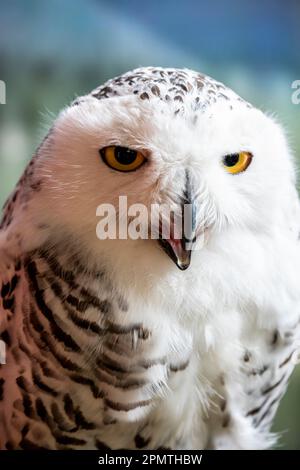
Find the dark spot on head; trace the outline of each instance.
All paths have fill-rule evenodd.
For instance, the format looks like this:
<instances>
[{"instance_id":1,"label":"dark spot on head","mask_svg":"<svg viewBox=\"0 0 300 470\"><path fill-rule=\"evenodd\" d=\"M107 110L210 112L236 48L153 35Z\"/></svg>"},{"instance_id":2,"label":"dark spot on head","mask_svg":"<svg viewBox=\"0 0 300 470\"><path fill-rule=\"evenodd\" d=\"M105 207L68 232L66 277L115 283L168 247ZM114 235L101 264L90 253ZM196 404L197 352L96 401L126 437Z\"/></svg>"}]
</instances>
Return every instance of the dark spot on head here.
<instances>
[{"instance_id":1,"label":"dark spot on head","mask_svg":"<svg viewBox=\"0 0 300 470\"><path fill-rule=\"evenodd\" d=\"M153 85L151 89L152 93L156 96L160 96L160 90L158 86L157 85Z\"/></svg>"},{"instance_id":2,"label":"dark spot on head","mask_svg":"<svg viewBox=\"0 0 300 470\"><path fill-rule=\"evenodd\" d=\"M179 85L186 93L188 91L187 87L183 84L179 84Z\"/></svg>"},{"instance_id":3,"label":"dark spot on head","mask_svg":"<svg viewBox=\"0 0 300 470\"><path fill-rule=\"evenodd\" d=\"M198 89L202 89L204 85L203 81L201 79L197 79L196 82L197 87Z\"/></svg>"},{"instance_id":4,"label":"dark spot on head","mask_svg":"<svg viewBox=\"0 0 300 470\"><path fill-rule=\"evenodd\" d=\"M176 95L174 98L175 101L178 101L183 102L183 98L179 95Z\"/></svg>"},{"instance_id":5,"label":"dark spot on head","mask_svg":"<svg viewBox=\"0 0 300 470\"><path fill-rule=\"evenodd\" d=\"M229 100L228 96L222 93L219 93L219 97L220 97L228 101Z\"/></svg>"},{"instance_id":6,"label":"dark spot on head","mask_svg":"<svg viewBox=\"0 0 300 470\"><path fill-rule=\"evenodd\" d=\"M145 100L145 99L149 99L149 97L148 93L144 92L140 95L140 99Z\"/></svg>"}]
</instances>

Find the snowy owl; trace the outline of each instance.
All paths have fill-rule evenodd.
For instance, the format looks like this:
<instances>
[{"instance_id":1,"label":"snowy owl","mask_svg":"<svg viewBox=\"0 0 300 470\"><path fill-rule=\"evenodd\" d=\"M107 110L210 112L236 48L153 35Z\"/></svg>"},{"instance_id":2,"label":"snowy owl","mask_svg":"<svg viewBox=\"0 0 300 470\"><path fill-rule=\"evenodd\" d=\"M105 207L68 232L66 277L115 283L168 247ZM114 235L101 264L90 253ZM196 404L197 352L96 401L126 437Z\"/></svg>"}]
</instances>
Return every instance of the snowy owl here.
<instances>
[{"instance_id":1,"label":"snowy owl","mask_svg":"<svg viewBox=\"0 0 300 470\"><path fill-rule=\"evenodd\" d=\"M300 295L300 217L293 159L281 126L245 101L224 85L207 76L188 70L148 67L134 70L109 81L88 94L77 99L61 112L31 161L5 206L0 231L0 338L5 353L0 370L0 448L7 449L263 449L273 446L277 438L269 429L297 359L299 343ZM169 238L123 237L100 239L97 235L97 208L103 203L118 208L120 197L126 197L128 205L141 204L147 208L154 204L172 207L173 213L181 213L184 204L192 205L191 229L192 247L184 235L179 239L171 234Z\"/></svg>"}]
</instances>

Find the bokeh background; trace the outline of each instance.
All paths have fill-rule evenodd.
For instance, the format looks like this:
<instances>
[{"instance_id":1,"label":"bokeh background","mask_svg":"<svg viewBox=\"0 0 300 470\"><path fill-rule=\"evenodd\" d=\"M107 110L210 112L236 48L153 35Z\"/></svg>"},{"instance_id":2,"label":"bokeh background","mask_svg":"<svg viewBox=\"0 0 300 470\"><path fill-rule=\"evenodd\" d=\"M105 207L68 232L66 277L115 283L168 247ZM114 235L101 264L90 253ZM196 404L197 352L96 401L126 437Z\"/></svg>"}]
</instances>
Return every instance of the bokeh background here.
<instances>
[{"instance_id":1,"label":"bokeh background","mask_svg":"<svg viewBox=\"0 0 300 470\"><path fill-rule=\"evenodd\" d=\"M0 104L0 206L9 194L50 123L59 110L78 95L84 94L105 80L134 67L145 65L188 67L204 72L224 82L245 98L264 110L275 114L285 126L293 149L300 160L300 105L291 103L292 82L300 78L300 0L152 0L148 2L134 0L0 0L0 79L6 82L6 105ZM283 432L280 444L282 449L300 449L300 372L299 367L292 378L288 392L282 401L273 429Z\"/></svg>"}]
</instances>

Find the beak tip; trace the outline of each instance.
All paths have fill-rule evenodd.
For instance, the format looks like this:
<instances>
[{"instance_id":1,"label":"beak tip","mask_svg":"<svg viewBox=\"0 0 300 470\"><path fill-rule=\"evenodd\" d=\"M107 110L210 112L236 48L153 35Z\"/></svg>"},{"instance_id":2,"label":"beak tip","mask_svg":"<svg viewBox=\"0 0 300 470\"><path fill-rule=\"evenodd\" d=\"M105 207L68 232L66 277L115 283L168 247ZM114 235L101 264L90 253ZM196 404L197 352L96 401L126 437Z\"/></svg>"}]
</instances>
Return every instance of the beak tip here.
<instances>
[{"instance_id":1,"label":"beak tip","mask_svg":"<svg viewBox=\"0 0 300 470\"><path fill-rule=\"evenodd\" d=\"M184 258L178 257L176 257L176 261L175 261L178 268L183 271L187 269L190 265L191 259L191 252L189 251L187 251Z\"/></svg>"},{"instance_id":2,"label":"beak tip","mask_svg":"<svg viewBox=\"0 0 300 470\"><path fill-rule=\"evenodd\" d=\"M178 262L176 264L178 268L182 271L185 271L190 265L190 263L185 263L185 264Z\"/></svg>"},{"instance_id":3,"label":"beak tip","mask_svg":"<svg viewBox=\"0 0 300 470\"><path fill-rule=\"evenodd\" d=\"M166 240L160 238L159 243L163 250L171 259L181 271L185 271L190 266L191 258L191 250L184 250L179 253L174 251L171 246Z\"/></svg>"},{"instance_id":4,"label":"beak tip","mask_svg":"<svg viewBox=\"0 0 300 470\"><path fill-rule=\"evenodd\" d=\"M159 243L164 252L166 253L181 271L185 271L190 265L191 261L191 250L188 250L182 249L178 252L172 248L172 247L168 241L164 239L158 239Z\"/></svg>"}]
</instances>

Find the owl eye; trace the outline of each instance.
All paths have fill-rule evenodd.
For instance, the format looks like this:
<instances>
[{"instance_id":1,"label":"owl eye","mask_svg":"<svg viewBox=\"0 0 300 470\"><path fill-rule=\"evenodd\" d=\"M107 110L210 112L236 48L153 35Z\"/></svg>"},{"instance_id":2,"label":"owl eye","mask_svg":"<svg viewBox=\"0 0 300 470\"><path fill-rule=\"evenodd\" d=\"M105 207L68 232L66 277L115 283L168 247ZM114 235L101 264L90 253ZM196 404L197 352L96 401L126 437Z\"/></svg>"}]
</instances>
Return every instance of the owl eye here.
<instances>
[{"instance_id":1,"label":"owl eye","mask_svg":"<svg viewBox=\"0 0 300 470\"><path fill-rule=\"evenodd\" d=\"M249 152L238 152L240 153L235 153L226 155L223 159L223 164L228 172L232 174L237 174L242 172L246 170L250 164L252 160L252 154Z\"/></svg>"},{"instance_id":2,"label":"owl eye","mask_svg":"<svg viewBox=\"0 0 300 470\"><path fill-rule=\"evenodd\" d=\"M146 160L142 153L125 147L117 146L109 146L100 150L100 154L105 164L111 168L118 171L125 172L130 172L136 170L144 164Z\"/></svg>"}]
</instances>

